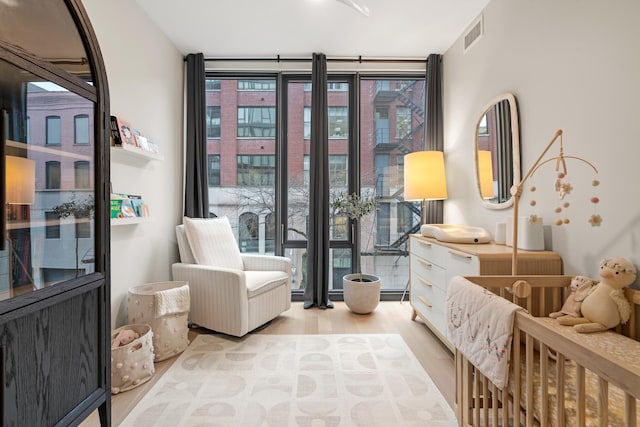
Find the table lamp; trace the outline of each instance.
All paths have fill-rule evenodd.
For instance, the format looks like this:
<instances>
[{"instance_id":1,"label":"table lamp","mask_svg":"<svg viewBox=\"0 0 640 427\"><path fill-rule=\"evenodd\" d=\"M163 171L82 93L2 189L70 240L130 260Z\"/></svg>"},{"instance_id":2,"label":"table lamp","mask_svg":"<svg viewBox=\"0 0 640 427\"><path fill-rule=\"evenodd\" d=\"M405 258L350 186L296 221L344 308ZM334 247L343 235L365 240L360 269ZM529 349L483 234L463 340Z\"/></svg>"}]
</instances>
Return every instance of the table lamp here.
<instances>
[{"instance_id":1,"label":"table lamp","mask_svg":"<svg viewBox=\"0 0 640 427\"><path fill-rule=\"evenodd\" d=\"M426 202L429 200L439 200L448 199L447 191L443 152L439 151L420 151L406 154L404 160L404 201L421 201L421 224L427 224L426 211Z\"/></svg>"},{"instance_id":2,"label":"table lamp","mask_svg":"<svg viewBox=\"0 0 640 427\"><path fill-rule=\"evenodd\" d=\"M5 200L6 206L3 208L9 210L9 205L30 205L34 203L35 197L35 161L27 158L6 155L5 159L6 185ZM8 227L6 228L6 239L9 245L8 257L9 267L9 283L13 285L12 268L12 264L15 259L28 276L30 275L20 257L15 254L15 250L12 243Z\"/></svg>"},{"instance_id":3,"label":"table lamp","mask_svg":"<svg viewBox=\"0 0 640 427\"><path fill-rule=\"evenodd\" d=\"M487 150L478 150L477 153L479 186L481 195L483 199L491 199L495 197L493 182L492 152Z\"/></svg>"}]
</instances>

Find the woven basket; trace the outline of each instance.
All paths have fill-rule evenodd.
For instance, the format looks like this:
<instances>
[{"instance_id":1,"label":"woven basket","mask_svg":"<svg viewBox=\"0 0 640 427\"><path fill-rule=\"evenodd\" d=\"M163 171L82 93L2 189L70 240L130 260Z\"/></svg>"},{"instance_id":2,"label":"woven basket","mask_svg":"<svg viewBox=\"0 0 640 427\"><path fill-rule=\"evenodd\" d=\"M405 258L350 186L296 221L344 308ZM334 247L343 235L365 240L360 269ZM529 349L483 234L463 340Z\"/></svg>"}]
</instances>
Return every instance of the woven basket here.
<instances>
[{"instance_id":1,"label":"woven basket","mask_svg":"<svg viewBox=\"0 0 640 427\"><path fill-rule=\"evenodd\" d=\"M139 338L135 339L130 343L120 347L112 348L111 353L111 369L112 395L132 389L149 380L153 375L155 371L154 366L153 342L152 337L153 333L150 326L146 324L133 324L123 326L113 331L111 335L112 341L120 331L128 329L134 331L139 334Z\"/></svg>"},{"instance_id":2,"label":"woven basket","mask_svg":"<svg viewBox=\"0 0 640 427\"><path fill-rule=\"evenodd\" d=\"M188 337L188 317L189 313L188 304L188 281L170 281L145 284L133 287L128 292L127 310L128 314L128 322L134 324L148 324L153 332L153 339L154 353L156 362L167 359L183 352L189 344ZM187 304L179 309L170 310L162 315L157 314L158 308L156 304L156 294L164 291L183 290L183 295L187 294Z\"/></svg>"}]
</instances>

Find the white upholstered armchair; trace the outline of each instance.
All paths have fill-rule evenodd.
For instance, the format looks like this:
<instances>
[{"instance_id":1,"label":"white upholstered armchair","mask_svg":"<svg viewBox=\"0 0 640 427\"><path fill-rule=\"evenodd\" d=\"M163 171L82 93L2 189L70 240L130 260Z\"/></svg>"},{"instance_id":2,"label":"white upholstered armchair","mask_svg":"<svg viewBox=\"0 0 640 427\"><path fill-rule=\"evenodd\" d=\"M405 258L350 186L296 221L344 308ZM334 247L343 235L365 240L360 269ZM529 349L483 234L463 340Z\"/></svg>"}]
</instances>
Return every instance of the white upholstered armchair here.
<instances>
[{"instance_id":1,"label":"white upholstered armchair","mask_svg":"<svg viewBox=\"0 0 640 427\"><path fill-rule=\"evenodd\" d=\"M286 257L240 253L229 222L227 218L194 219L185 217L182 225L177 225L176 230L181 262L172 265L173 280L189 281L191 301L189 318L191 323L218 332L240 337L271 320L291 307L291 260Z\"/></svg>"}]
</instances>

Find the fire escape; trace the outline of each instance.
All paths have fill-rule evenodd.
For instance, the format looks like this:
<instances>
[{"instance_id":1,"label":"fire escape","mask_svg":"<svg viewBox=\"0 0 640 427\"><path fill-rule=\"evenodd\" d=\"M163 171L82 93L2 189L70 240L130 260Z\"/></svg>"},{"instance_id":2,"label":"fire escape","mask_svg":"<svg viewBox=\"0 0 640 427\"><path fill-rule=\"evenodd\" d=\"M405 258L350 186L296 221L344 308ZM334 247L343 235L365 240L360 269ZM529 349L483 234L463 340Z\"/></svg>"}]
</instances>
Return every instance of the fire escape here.
<instances>
[{"instance_id":1,"label":"fire escape","mask_svg":"<svg viewBox=\"0 0 640 427\"><path fill-rule=\"evenodd\" d=\"M410 235L419 232L420 226L420 206L413 202L404 201L404 178L397 159L423 146L424 122L425 111L423 106L418 104L415 100L423 100L425 87L424 81L412 81L398 88L379 86L375 88L376 92L374 100L376 111L387 111L388 115L393 110L397 112L397 107L407 107L410 111L410 128L406 129L403 136L396 135L396 128L376 128L375 154L388 155L390 159L396 159L396 161L391 161L386 171L376 170L376 198L379 203L386 203L392 206L397 206L396 212L407 212L406 216L410 218L404 232L398 232L390 229L388 242L378 241L375 246L375 255L387 255L408 256L408 240ZM375 222L380 226L379 217Z\"/></svg>"}]
</instances>

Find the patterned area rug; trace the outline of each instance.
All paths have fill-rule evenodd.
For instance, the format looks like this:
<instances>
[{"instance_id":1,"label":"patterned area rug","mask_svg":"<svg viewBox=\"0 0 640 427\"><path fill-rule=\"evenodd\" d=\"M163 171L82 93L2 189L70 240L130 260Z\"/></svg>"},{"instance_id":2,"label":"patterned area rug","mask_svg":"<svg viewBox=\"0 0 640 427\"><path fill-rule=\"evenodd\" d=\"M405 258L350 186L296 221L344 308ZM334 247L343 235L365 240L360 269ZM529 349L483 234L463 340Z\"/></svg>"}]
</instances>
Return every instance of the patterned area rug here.
<instances>
[{"instance_id":1,"label":"patterned area rug","mask_svg":"<svg viewBox=\"0 0 640 427\"><path fill-rule=\"evenodd\" d=\"M199 335L126 418L121 426L245 426L249 427L322 426L409 426L422 427L457 426L454 413L401 337L395 334L345 335L275 335L251 334L240 340L232 340L216 335Z\"/></svg>"}]
</instances>

